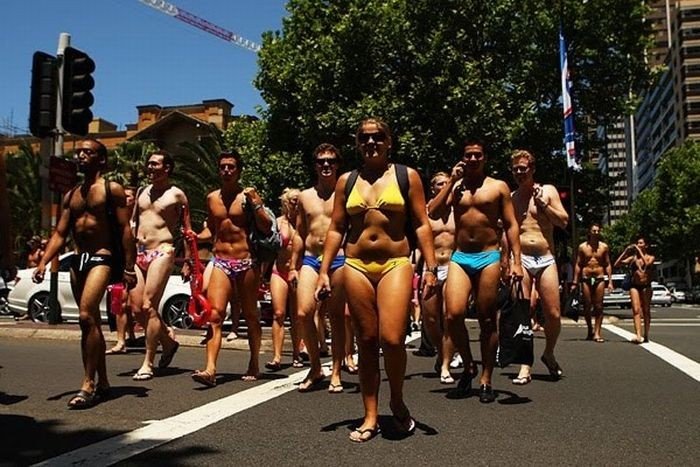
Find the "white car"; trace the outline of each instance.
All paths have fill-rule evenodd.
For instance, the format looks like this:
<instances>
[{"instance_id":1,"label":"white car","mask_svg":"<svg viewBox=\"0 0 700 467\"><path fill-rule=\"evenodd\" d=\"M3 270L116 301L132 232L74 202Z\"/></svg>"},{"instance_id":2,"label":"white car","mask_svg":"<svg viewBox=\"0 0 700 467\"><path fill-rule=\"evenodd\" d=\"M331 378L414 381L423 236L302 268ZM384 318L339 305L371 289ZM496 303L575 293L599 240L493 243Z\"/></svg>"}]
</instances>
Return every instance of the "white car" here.
<instances>
[{"instance_id":1,"label":"white car","mask_svg":"<svg viewBox=\"0 0 700 467\"><path fill-rule=\"evenodd\" d=\"M18 315L28 314L34 321L47 321L50 283L50 275L48 271L43 282L39 284L34 283L32 278L35 268L19 270L8 297L9 307L12 312ZM184 282L180 276L172 275L169 279L160 303L159 311L165 322L170 325L181 328L188 328L192 326L191 319L187 313L187 305L190 295L190 284ZM77 321L79 317L79 311L71 290L69 267L73 252L61 255L59 260L58 285L58 300L61 312L61 316L64 321ZM101 316L103 321L107 319L106 293L100 303Z\"/></svg>"},{"instance_id":2,"label":"white car","mask_svg":"<svg viewBox=\"0 0 700 467\"><path fill-rule=\"evenodd\" d=\"M653 282L652 285L652 290L651 305L659 305L663 306L670 307L673 302L673 296L666 286Z\"/></svg>"}]
</instances>

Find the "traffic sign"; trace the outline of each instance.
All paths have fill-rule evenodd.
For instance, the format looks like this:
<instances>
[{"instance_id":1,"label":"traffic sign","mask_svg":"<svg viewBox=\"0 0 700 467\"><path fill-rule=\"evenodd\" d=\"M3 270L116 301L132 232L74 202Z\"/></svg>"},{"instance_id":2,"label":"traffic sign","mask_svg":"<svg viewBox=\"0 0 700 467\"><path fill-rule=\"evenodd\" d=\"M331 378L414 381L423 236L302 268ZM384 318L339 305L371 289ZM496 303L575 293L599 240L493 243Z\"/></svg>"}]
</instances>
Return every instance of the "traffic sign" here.
<instances>
[{"instance_id":1,"label":"traffic sign","mask_svg":"<svg viewBox=\"0 0 700 467\"><path fill-rule=\"evenodd\" d=\"M75 163L68 159L52 156L51 155L49 167L49 186L50 190L55 192L64 193L68 191L76 185L77 181L77 167Z\"/></svg>"}]
</instances>

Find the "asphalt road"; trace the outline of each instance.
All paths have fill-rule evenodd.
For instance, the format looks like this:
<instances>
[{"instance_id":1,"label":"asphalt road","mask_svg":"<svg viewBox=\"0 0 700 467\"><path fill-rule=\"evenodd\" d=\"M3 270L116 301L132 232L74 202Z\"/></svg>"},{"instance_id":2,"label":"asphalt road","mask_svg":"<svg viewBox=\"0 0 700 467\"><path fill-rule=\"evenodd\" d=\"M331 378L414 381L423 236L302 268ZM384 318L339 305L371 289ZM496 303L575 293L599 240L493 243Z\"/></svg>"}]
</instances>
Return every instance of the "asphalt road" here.
<instances>
[{"instance_id":1,"label":"asphalt road","mask_svg":"<svg viewBox=\"0 0 700 467\"><path fill-rule=\"evenodd\" d=\"M569 323L564 326L557 352L566 377L553 383L539 360L535 365L533 382L525 387L510 384L518 369L512 366L495 372L494 387L499 395L495 404L480 404L477 397L456 400L448 397L449 387L441 385L432 370L433 360L409 354L404 394L418 426L414 434L406 438L393 428L385 378L381 390L381 435L361 446L348 441L349 431L361 421L362 409L356 376L344 375L345 393L329 395L325 388L308 394L297 393L294 386L306 373L289 367L278 373L267 373L256 384L239 381L247 362L247 353L225 349L220 356L219 386L205 390L191 380L188 373L204 364L204 348L182 346L170 368L152 381L135 383L130 377L141 361L142 353L107 357L113 398L87 411L68 411L65 404L78 387L82 375L78 341L12 337L0 326L0 465L25 465L47 460L49 464L77 462L93 465L118 462L124 465L224 465L235 464L280 465L461 465L466 464L697 465L700 381L668 363L665 348L687 357L691 374L696 374L700 357L700 307L654 308L651 339L655 345L636 347L619 335L632 330L629 311L605 310L612 315L604 332L605 344L585 341L585 326ZM471 347L478 359L477 331L470 322ZM538 357L544 344L541 333L535 343ZM261 355L261 363L269 359L269 352Z\"/></svg>"}]
</instances>

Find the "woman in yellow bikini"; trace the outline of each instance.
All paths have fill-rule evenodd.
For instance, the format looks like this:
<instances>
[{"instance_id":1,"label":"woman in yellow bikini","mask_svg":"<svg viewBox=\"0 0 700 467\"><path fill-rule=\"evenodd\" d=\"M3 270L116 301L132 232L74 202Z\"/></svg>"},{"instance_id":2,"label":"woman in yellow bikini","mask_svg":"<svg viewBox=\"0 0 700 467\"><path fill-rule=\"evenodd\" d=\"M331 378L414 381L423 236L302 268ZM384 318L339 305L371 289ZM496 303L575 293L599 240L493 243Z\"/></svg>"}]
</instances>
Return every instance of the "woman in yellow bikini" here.
<instances>
[{"instance_id":1,"label":"woman in yellow bikini","mask_svg":"<svg viewBox=\"0 0 700 467\"><path fill-rule=\"evenodd\" d=\"M408 233L414 233L426 263L424 294L432 294L436 279L437 268L431 231L426 212L423 187L418 173L414 170L392 163L388 157L392 144L391 133L387 124L377 119L366 119L360 124L356 136L357 146L364 162L360 169L341 176L336 186L333 214L326 239L316 292L317 300L331 292L328 271L345 237L345 290L358 341L360 386L365 410L363 422L349 435L353 442L367 442L379 433L378 416L378 395L380 382L379 363L380 345L383 352L391 394L390 407L398 428L407 435L415 429L415 423L403 399L403 383L406 365L405 338L408 316L408 306L412 293L412 269L409 257L411 250Z\"/></svg>"}]
</instances>

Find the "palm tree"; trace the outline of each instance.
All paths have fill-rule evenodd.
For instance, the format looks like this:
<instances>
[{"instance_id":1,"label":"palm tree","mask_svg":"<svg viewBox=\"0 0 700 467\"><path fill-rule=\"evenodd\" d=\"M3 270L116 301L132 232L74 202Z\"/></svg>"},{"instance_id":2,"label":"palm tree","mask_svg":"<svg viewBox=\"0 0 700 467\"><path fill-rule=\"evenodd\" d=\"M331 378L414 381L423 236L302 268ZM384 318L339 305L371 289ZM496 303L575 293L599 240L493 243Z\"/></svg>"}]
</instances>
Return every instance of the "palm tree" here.
<instances>
[{"instance_id":1,"label":"palm tree","mask_svg":"<svg viewBox=\"0 0 700 467\"><path fill-rule=\"evenodd\" d=\"M179 168L173 173L173 183L180 187L186 192L190 205L190 210L193 226L197 231L206 217L206 195L220 184L218 172L218 156L226 146L223 136L215 132L214 136L202 138L195 142L183 142L179 144L185 151L177 155Z\"/></svg>"},{"instance_id":2,"label":"palm tree","mask_svg":"<svg viewBox=\"0 0 700 467\"><path fill-rule=\"evenodd\" d=\"M39 154L34 152L29 144L23 143L16 154L10 154L6 156L8 196L10 205L12 224L16 226L15 251L19 251L24 246L25 240L41 232L41 217L42 211L40 165L41 161Z\"/></svg>"},{"instance_id":3,"label":"palm tree","mask_svg":"<svg viewBox=\"0 0 700 467\"><path fill-rule=\"evenodd\" d=\"M144 171L146 158L157 148L152 142L136 141L126 141L118 145L114 150L110 151L108 158L110 169L105 175L106 178L119 183L125 186L130 186L137 187L141 185L142 175Z\"/></svg>"}]
</instances>

